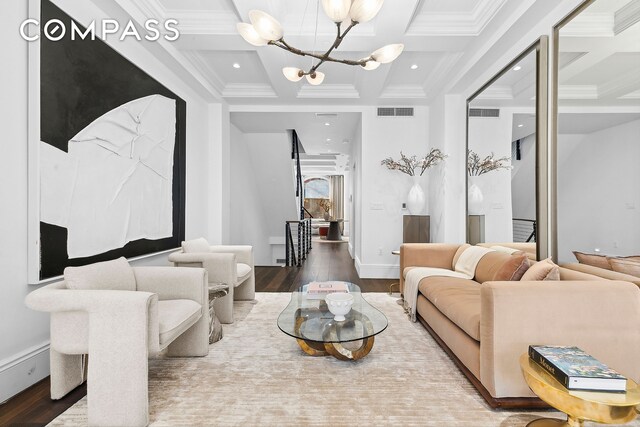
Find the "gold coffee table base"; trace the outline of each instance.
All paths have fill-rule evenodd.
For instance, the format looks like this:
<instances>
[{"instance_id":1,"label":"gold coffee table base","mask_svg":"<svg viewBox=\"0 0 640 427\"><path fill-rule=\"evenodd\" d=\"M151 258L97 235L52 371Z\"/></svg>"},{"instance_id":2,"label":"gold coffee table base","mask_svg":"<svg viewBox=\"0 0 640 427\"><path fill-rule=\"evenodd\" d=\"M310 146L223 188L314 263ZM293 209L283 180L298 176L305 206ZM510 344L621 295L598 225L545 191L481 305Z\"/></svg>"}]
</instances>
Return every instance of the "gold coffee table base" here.
<instances>
[{"instance_id":1,"label":"gold coffee table base","mask_svg":"<svg viewBox=\"0 0 640 427\"><path fill-rule=\"evenodd\" d=\"M358 360L366 356L372 349L374 342L374 336L363 339L360 347L356 349L348 349L341 343L323 343L311 341L306 341L301 339L297 339L298 344L304 352L312 356L325 356L330 355L338 359L347 361L350 360Z\"/></svg>"},{"instance_id":2,"label":"gold coffee table base","mask_svg":"<svg viewBox=\"0 0 640 427\"><path fill-rule=\"evenodd\" d=\"M532 427L561 426L578 427L583 425L584 420L593 421L606 424L623 424L634 420L637 416L636 407L640 402L640 390L635 382L627 379L626 393L615 393L580 391L568 390L534 361L525 353L519 359L520 364L526 383L538 397L556 409L567 414L567 421L548 419L541 419L530 422L528 426Z\"/></svg>"},{"instance_id":3,"label":"gold coffee table base","mask_svg":"<svg viewBox=\"0 0 640 427\"><path fill-rule=\"evenodd\" d=\"M571 427L582 426L583 424L582 420L569 419L565 421L557 419L545 418L540 418L542 419L537 419L527 424L527 427Z\"/></svg>"}]
</instances>

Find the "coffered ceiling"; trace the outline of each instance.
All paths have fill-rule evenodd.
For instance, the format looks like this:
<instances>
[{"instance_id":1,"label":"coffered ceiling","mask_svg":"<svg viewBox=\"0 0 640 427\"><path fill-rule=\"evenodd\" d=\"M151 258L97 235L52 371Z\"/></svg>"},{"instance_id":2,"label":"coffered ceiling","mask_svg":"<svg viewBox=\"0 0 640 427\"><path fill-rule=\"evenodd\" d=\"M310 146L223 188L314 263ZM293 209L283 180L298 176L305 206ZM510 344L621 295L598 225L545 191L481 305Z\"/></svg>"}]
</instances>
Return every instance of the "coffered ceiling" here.
<instances>
[{"instance_id":1,"label":"coffered ceiling","mask_svg":"<svg viewBox=\"0 0 640 427\"><path fill-rule=\"evenodd\" d=\"M374 71L366 71L360 67L333 63L323 64L320 70L326 74L324 84L312 87L304 79L294 84L285 79L281 71L284 66L309 68L311 61L272 46L255 47L245 42L236 31L237 22L248 22L248 12L253 9L265 10L281 22L288 43L303 50L325 51L335 38L335 25L326 16L316 0L116 0L131 15L178 20L181 37L172 46L176 58L187 63L214 96L231 104L333 104L342 102L350 104L427 104L445 83L455 69L469 43L482 34L507 3L518 3L511 0L387 0L376 18L354 28L344 40L336 54L340 58L360 59L378 48L391 43L405 43L405 52L392 64L384 64Z\"/></svg>"}]
</instances>

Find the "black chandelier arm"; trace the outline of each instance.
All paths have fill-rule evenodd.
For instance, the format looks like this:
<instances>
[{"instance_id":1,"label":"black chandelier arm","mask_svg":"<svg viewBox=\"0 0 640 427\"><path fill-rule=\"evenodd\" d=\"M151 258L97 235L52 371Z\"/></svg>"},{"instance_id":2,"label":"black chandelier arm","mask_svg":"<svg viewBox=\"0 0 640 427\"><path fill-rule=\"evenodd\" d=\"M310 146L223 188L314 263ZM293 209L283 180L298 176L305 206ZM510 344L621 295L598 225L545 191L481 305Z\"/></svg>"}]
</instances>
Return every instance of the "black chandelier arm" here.
<instances>
[{"instance_id":1,"label":"black chandelier arm","mask_svg":"<svg viewBox=\"0 0 640 427\"><path fill-rule=\"evenodd\" d=\"M282 39L275 41L269 41L269 44L290 52L300 56L309 56L320 60L320 62L310 69L310 71L303 74L312 74L323 62L335 62L354 66L358 65L362 66L366 65L367 60L361 60L357 61L344 59L338 59L330 57L329 55L335 47L333 46L328 51L323 54L317 54L313 52L303 51L288 44L284 39ZM346 34L346 30L343 35ZM349 29L353 26L352 24Z\"/></svg>"}]
</instances>

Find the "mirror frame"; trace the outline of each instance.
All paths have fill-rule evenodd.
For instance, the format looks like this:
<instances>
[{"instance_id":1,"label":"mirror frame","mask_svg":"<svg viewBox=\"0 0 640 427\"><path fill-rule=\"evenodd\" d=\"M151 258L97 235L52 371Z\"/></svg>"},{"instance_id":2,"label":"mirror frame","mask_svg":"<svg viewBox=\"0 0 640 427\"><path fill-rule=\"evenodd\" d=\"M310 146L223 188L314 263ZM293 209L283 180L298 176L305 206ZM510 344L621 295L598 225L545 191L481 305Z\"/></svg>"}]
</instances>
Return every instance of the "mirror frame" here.
<instances>
[{"instance_id":1,"label":"mirror frame","mask_svg":"<svg viewBox=\"0 0 640 427\"><path fill-rule=\"evenodd\" d=\"M469 143L469 113L470 103L486 89L532 52L536 52L536 172L536 255L538 260L546 259L549 252L549 184L548 113L548 58L549 40L548 36L541 36L474 93L466 100L466 124L465 165L465 219L466 241L470 241L470 232L468 218L468 201L469 179L467 172L467 167Z\"/></svg>"},{"instance_id":2,"label":"mirror frame","mask_svg":"<svg viewBox=\"0 0 640 427\"><path fill-rule=\"evenodd\" d=\"M558 120L559 106L558 102L559 72L559 40L560 30L596 0L585 0L560 21L553 28L553 50L552 54L553 62L553 76L551 80L551 92L550 115L551 119L550 128L550 179L551 183L550 188L550 220L551 218L549 255L557 264L558 260L558 238L557 215L557 188L558 182L557 178L558 174L557 154L558 144Z\"/></svg>"}]
</instances>

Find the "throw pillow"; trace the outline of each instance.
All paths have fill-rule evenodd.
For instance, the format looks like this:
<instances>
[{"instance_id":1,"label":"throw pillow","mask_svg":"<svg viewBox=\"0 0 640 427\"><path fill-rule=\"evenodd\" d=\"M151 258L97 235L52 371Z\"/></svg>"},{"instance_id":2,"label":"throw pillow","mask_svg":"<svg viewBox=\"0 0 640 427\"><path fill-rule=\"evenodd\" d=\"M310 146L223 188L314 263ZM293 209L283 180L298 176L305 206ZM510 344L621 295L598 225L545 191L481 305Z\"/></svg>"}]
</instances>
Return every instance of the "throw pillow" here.
<instances>
[{"instance_id":1,"label":"throw pillow","mask_svg":"<svg viewBox=\"0 0 640 427\"><path fill-rule=\"evenodd\" d=\"M539 281L552 280L556 281L560 279L559 267L549 258L545 259L532 265L523 275L521 279L523 281Z\"/></svg>"},{"instance_id":2,"label":"throw pillow","mask_svg":"<svg viewBox=\"0 0 640 427\"><path fill-rule=\"evenodd\" d=\"M513 254L517 252L522 252L521 250L507 247L503 246L491 246L490 248L500 252L508 253L509 254Z\"/></svg>"},{"instance_id":3,"label":"throw pillow","mask_svg":"<svg viewBox=\"0 0 640 427\"><path fill-rule=\"evenodd\" d=\"M82 290L123 290L136 291L136 282L133 270L130 266L125 258L122 257L114 260L96 263L78 267L66 267L64 271L64 279L69 289Z\"/></svg>"},{"instance_id":4,"label":"throw pillow","mask_svg":"<svg viewBox=\"0 0 640 427\"><path fill-rule=\"evenodd\" d=\"M188 253L203 253L210 252L210 246L206 239L201 238L191 240L182 242L182 246L183 252Z\"/></svg>"},{"instance_id":5,"label":"throw pillow","mask_svg":"<svg viewBox=\"0 0 640 427\"><path fill-rule=\"evenodd\" d=\"M460 256L464 251L465 250L471 246L470 244L466 243L464 244L463 244L459 247L454 255L452 263L452 270L455 270L455 266Z\"/></svg>"},{"instance_id":6,"label":"throw pillow","mask_svg":"<svg viewBox=\"0 0 640 427\"><path fill-rule=\"evenodd\" d=\"M611 266L606 256L602 255L592 254L588 254L576 251L573 251L574 254L579 263L601 268L609 270L612 270Z\"/></svg>"},{"instance_id":7,"label":"throw pillow","mask_svg":"<svg viewBox=\"0 0 640 427\"><path fill-rule=\"evenodd\" d=\"M518 281L529 267L529 261L527 256L523 252L519 252L513 255L507 253L496 251L485 254L476 267L475 280L480 283L488 281Z\"/></svg>"},{"instance_id":8,"label":"throw pillow","mask_svg":"<svg viewBox=\"0 0 640 427\"><path fill-rule=\"evenodd\" d=\"M637 277L640 277L640 261L635 261L628 258L632 257L625 258L611 258L609 259L612 269L617 272L626 274Z\"/></svg>"}]
</instances>

